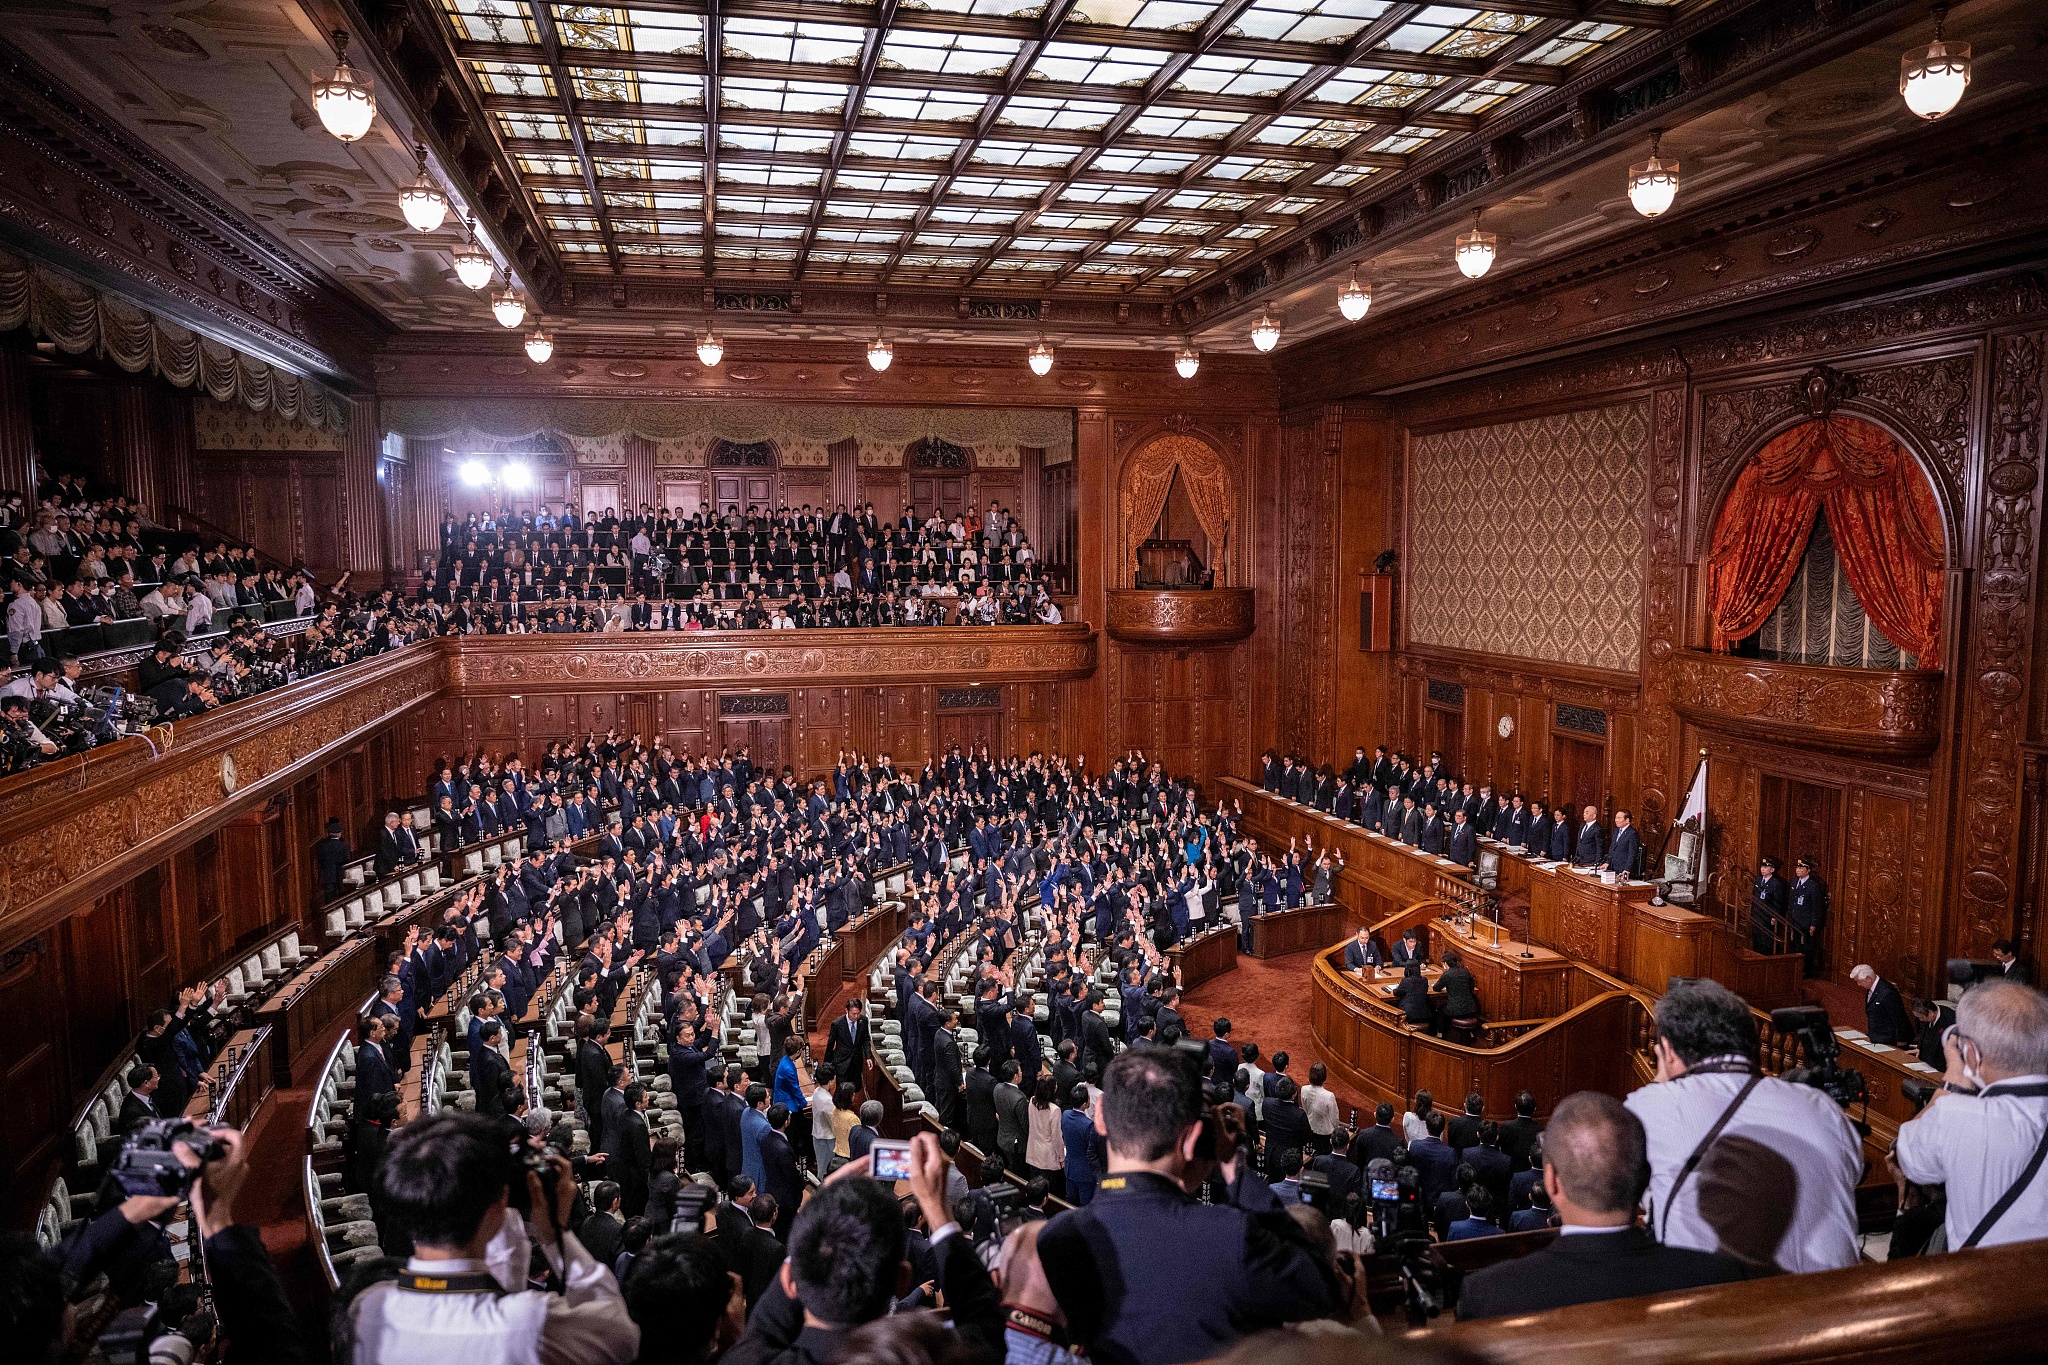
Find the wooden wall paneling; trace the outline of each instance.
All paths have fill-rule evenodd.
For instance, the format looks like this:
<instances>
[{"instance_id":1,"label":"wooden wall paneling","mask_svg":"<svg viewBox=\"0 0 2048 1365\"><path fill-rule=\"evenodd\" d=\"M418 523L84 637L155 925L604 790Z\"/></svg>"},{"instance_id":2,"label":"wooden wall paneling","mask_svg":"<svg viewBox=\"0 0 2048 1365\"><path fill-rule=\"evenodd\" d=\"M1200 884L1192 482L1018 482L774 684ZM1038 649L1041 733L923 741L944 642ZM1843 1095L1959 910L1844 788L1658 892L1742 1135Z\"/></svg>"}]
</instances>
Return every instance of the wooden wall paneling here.
<instances>
[{"instance_id":1,"label":"wooden wall paneling","mask_svg":"<svg viewBox=\"0 0 2048 1365\"><path fill-rule=\"evenodd\" d=\"M887 753L898 768L917 769L934 756L933 688L919 685L894 685L875 689L877 726L871 760L879 753Z\"/></svg>"},{"instance_id":2,"label":"wooden wall paneling","mask_svg":"<svg viewBox=\"0 0 2048 1365\"><path fill-rule=\"evenodd\" d=\"M25 498L32 497L37 480L36 465L37 456L29 372L32 367L26 353L12 347L0 347L0 493L21 493Z\"/></svg>"},{"instance_id":3,"label":"wooden wall paneling","mask_svg":"<svg viewBox=\"0 0 2048 1365\"><path fill-rule=\"evenodd\" d=\"M125 922L128 894L125 887L102 897L64 922L56 936L61 947L57 964L63 984L63 1019L68 1032L68 1055L74 1060L72 1088L91 1082L91 1075L79 1076L80 1069L96 1070L108 1064L132 1038L141 1021L131 1011L141 1006L134 991Z\"/></svg>"},{"instance_id":4,"label":"wooden wall paneling","mask_svg":"<svg viewBox=\"0 0 2048 1365\"><path fill-rule=\"evenodd\" d=\"M877 517L885 525L899 520L907 499L907 483L905 473L900 469L878 468L863 468L859 470L858 499L862 504L872 503Z\"/></svg>"},{"instance_id":5,"label":"wooden wall paneling","mask_svg":"<svg viewBox=\"0 0 2048 1365\"><path fill-rule=\"evenodd\" d=\"M43 1195L43 1175L68 1153L71 1094L69 1036L65 1024L66 953L58 944L67 936L54 933L36 937L0 957L0 1014L10 1021L10 1044L0 1055L0 1081L7 1095L8 1121L0 1126L0 1170L6 1173L3 1213L11 1226L25 1227L34 1216L32 1202Z\"/></svg>"},{"instance_id":6,"label":"wooden wall paneling","mask_svg":"<svg viewBox=\"0 0 2048 1365\"><path fill-rule=\"evenodd\" d=\"M579 699L559 694L542 693L527 697L525 723L529 732L536 737L554 738L567 737L575 729L570 710Z\"/></svg>"},{"instance_id":7,"label":"wooden wall paneling","mask_svg":"<svg viewBox=\"0 0 2048 1365\"><path fill-rule=\"evenodd\" d=\"M853 688L814 687L797 690L792 697L792 710L796 725L795 751L792 760L800 777L808 778L829 773L835 766L841 753L851 745L851 702Z\"/></svg>"},{"instance_id":8,"label":"wooden wall paneling","mask_svg":"<svg viewBox=\"0 0 2048 1365\"><path fill-rule=\"evenodd\" d=\"M662 710L664 732L669 742L679 753L700 754L709 746L709 722L714 704L710 693L699 690L671 690L664 695Z\"/></svg>"}]
</instances>

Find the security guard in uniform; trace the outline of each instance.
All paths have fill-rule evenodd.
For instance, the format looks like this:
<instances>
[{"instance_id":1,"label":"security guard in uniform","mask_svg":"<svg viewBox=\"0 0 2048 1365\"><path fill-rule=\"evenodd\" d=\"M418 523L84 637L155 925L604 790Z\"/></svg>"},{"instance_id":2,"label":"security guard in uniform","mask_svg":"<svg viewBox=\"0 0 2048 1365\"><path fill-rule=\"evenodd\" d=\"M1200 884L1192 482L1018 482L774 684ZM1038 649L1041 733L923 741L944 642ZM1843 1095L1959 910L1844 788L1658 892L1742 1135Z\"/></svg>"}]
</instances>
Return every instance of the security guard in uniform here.
<instances>
[{"instance_id":1,"label":"security guard in uniform","mask_svg":"<svg viewBox=\"0 0 2048 1365\"><path fill-rule=\"evenodd\" d=\"M1232 1105L1213 1110L1205 1103L1200 1073L1203 1057L1140 1045L1120 1054L1107 1070L1094 1122L1109 1144L1108 1171L1090 1205L1063 1212L1044 1225L1036 1246L1041 1265L1076 1341L1100 1365L1169 1365L1218 1357L1239 1338L1289 1322L1329 1316L1338 1300L1333 1275L1262 1180L1238 1159L1243 1115ZM1226 1177L1229 1203L1202 1204L1188 1195L1214 1173Z\"/></svg>"}]
</instances>

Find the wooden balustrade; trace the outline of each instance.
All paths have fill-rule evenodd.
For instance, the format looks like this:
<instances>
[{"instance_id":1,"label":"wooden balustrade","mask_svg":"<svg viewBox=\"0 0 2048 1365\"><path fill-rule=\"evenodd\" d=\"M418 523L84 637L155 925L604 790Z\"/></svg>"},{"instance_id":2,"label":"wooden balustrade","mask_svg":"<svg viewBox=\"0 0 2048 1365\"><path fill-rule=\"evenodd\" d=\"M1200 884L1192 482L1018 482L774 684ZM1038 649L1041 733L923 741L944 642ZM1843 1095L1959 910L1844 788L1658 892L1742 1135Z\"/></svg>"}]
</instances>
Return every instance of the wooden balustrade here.
<instances>
[{"instance_id":1,"label":"wooden balustrade","mask_svg":"<svg viewBox=\"0 0 2048 1365\"><path fill-rule=\"evenodd\" d=\"M1168 949L1166 955L1172 967L1179 972L1178 982L1182 990L1191 990L1224 973L1235 969L1238 955L1238 927L1225 922L1177 943Z\"/></svg>"},{"instance_id":2,"label":"wooden balustrade","mask_svg":"<svg viewBox=\"0 0 2048 1365\"><path fill-rule=\"evenodd\" d=\"M187 1110L187 1115L210 1126L225 1126L246 1130L274 1088L274 1061L268 1025L239 1031L232 1036Z\"/></svg>"},{"instance_id":3,"label":"wooden balustrade","mask_svg":"<svg viewBox=\"0 0 2048 1365\"><path fill-rule=\"evenodd\" d=\"M1330 901L1255 915L1252 921L1252 957L1265 960L1328 946L1346 933L1347 917L1342 905Z\"/></svg>"},{"instance_id":4,"label":"wooden balustrade","mask_svg":"<svg viewBox=\"0 0 2048 1365\"><path fill-rule=\"evenodd\" d=\"M350 938L286 982L257 1012L258 1023L270 1029L273 1073L277 1084L290 1088L304 1078L303 1060L318 1037L337 1019L359 1007L373 992L382 967L375 937Z\"/></svg>"}]
</instances>

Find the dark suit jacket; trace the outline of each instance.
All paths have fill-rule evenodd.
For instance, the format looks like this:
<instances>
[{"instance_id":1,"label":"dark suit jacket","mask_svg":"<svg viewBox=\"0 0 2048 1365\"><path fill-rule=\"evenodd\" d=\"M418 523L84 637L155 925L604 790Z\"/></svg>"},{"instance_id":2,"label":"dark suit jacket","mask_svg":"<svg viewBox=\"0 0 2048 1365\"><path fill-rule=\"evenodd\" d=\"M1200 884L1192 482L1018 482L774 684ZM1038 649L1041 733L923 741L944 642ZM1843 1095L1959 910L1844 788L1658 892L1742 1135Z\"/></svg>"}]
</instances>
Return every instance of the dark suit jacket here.
<instances>
[{"instance_id":1,"label":"dark suit jacket","mask_svg":"<svg viewBox=\"0 0 2048 1365\"><path fill-rule=\"evenodd\" d=\"M1305 1161L1310 1154L1311 1131L1306 1114L1298 1104L1268 1099L1263 1105L1263 1121L1266 1131L1267 1171L1269 1175L1277 1174L1280 1155L1290 1148L1301 1152Z\"/></svg>"},{"instance_id":2,"label":"dark suit jacket","mask_svg":"<svg viewBox=\"0 0 2048 1365\"><path fill-rule=\"evenodd\" d=\"M138 1124L148 1119L161 1116L152 1099L131 1092L124 1097L115 1126L116 1133L125 1134Z\"/></svg>"},{"instance_id":3,"label":"dark suit jacket","mask_svg":"<svg viewBox=\"0 0 2048 1365\"><path fill-rule=\"evenodd\" d=\"M966 1139L985 1155L996 1149L998 1122L994 1099L996 1083L988 1070L977 1068L967 1072L965 1079Z\"/></svg>"},{"instance_id":4,"label":"dark suit jacket","mask_svg":"<svg viewBox=\"0 0 2048 1365\"><path fill-rule=\"evenodd\" d=\"M1916 1036L1899 992L1893 984L1880 978L1866 998L1866 1033L1873 1043L1896 1045L1911 1042Z\"/></svg>"},{"instance_id":5,"label":"dark suit jacket","mask_svg":"<svg viewBox=\"0 0 2048 1365\"><path fill-rule=\"evenodd\" d=\"M1661 1246L1639 1227L1617 1232L1560 1235L1552 1244L1528 1256L1489 1267L1465 1278L1457 1308L1458 1319L1464 1320L1539 1312L1550 1309L1743 1280L1747 1275L1741 1263L1719 1254Z\"/></svg>"},{"instance_id":6,"label":"dark suit jacket","mask_svg":"<svg viewBox=\"0 0 2048 1365\"><path fill-rule=\"evenodd\" d=\"M935 1092L929 1097L938 1110L942 1122L949 1127L958 1128L961 1121L961 1099L962 1068L958 1036L942 1027L933 1036L931 1072Z\"/></svg>"},{"instance_id":7,"label":"dark suit jacket","mask_svg":"<svg viewBox=\"0 0 2048 1365\"><path fill-rule=\"evenodd\" d=\"M803 1182L797 1166L795 1154L786 1135L772 1130L762 1134L759 1145L767 1192L774 1196L780 1209L792 1217L801 1202Z\"/></svg>"},{"instance_id":8,"label":"dark suit jacket","mask_svg":"<svg viewBox=\"0 0 2048 1365\"><path fill-rule=\"evenodd\" d=\"M1500 1143L1502 1150L1508 1154L1515 1171L1529 1169L1530 1160L1543 1127L1534 1119L1519 1116L1501 1124Z\"/></svg>"},{"instance_id":9,"label":"dark suit jacket","mask_svg":"<svg viewBox=\"0 0 2048 1365\"><path fill-rule=\"evenodd\" d=\"M1372 1124L1361 1128L1354 1138L1350 1149L1349 1160L1363 1171L1373 1159L1384 1158L1391 1159L1395 1151L1403 1145L1402 1136L1397 1129Z\"/></svg>"},{"instance_id":10,"label":"dark suit jacket","mask_svg":"<svg viewBox=\"0 0 2048 1365\"><path fill-rule=\"evenodd\" d=\"M870 1043L870 1024L864 1015L857 1020L857 1028L849 1028L848 1019L843 1015L830 1026L824 1060L833 1067L835 1077L859 1084L863 1060L867 1056Z\"/></svg>"},{"instance_id":11,"label":"dark suit jacket","mask_svg":"<svg viewBox=\"0 0 2048 1365\"><path fill-rule=\"evenodd\" d=\"M1418 1174L1424 1208L1434 1208L1437 1196L1452 1187L1457 1159L1456 1152L1439 1138L1426 1137L1410 1145L1410 1159Z\"/></svg>"},{"instance_id":12,"label":"dark suit jacket","mask_svg":"<svg viewBox=\"0 0 2048 1365\"><path fill-rule=\"evenodd\" d=\"M1614 834L1605 862L1606 867L1625 877L1634 877L1640 856L1640 841L1634 827L1630 825L1619 830Z\"/></svg>"}]
</instances>

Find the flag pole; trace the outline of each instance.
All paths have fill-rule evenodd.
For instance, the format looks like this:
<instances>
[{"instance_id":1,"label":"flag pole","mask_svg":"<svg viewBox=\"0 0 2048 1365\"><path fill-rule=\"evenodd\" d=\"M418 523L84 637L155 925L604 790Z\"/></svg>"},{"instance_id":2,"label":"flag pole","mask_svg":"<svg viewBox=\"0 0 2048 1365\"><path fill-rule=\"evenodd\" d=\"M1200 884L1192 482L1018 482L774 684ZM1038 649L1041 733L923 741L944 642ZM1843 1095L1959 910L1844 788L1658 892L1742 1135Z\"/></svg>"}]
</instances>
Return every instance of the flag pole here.
<instances>
[{"instance_id":1,"label":"flag pole","mask_svg":"<svg viewBox=\"0 0 2048 1365\"><path fill-rule=\"evenodd\" d=\"M1697 752L1697 759L1694 771L1685 790L1687 794L1679 812L1668 824L1659 851L1659 862L1667 855L1672 838L1685 828L1687 817L1693 806L1692 794L1701 788L1708 756L1707 748L1701 747ZM1698 899L1698 890L1703 870L1706 828L1705 793L1701 790L1696 830L1700 837L1700 856L1696 857L1690 869L1694 904Z\"/></svg>"}]
</instances>

